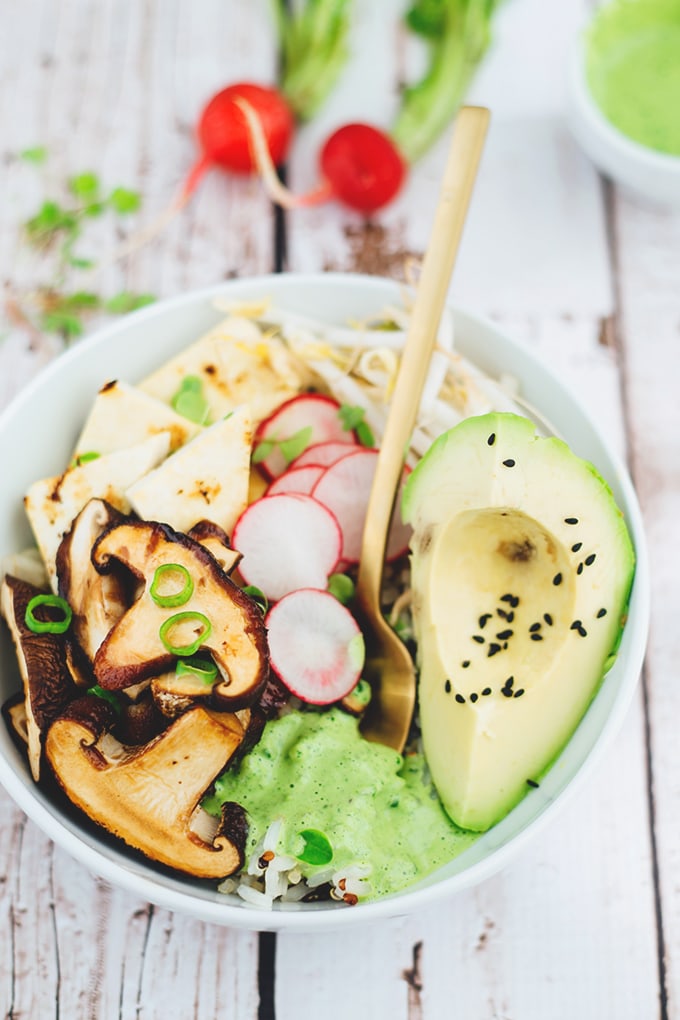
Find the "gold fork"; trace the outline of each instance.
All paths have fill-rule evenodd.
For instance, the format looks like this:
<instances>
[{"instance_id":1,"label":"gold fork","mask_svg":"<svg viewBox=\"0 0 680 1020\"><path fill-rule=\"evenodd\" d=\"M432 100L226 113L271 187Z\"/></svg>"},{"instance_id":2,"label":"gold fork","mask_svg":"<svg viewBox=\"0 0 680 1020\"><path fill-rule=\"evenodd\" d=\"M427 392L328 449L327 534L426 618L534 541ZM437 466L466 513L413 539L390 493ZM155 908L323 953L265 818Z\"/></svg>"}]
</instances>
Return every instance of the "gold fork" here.
<instances>
[{"instance_id":1,"label":"gold fork","mask_svg":"<svg viewBox=\"0 0 680 1020\"><path fill-rule=\"evenodd\" d=\"M372 684L373 694L363 725L363 736L402 751L408 735L415 703L416 681L414 665L408 650L385 620L381 612L380 595L388 530L403 469L405 451L412 434L465 221L489 122L489 112L485 107L462 107L457 116L431 234L423 263L367 510L356 592L356 605L366 644L366 679Z\"/></svg>"}]
</instances>

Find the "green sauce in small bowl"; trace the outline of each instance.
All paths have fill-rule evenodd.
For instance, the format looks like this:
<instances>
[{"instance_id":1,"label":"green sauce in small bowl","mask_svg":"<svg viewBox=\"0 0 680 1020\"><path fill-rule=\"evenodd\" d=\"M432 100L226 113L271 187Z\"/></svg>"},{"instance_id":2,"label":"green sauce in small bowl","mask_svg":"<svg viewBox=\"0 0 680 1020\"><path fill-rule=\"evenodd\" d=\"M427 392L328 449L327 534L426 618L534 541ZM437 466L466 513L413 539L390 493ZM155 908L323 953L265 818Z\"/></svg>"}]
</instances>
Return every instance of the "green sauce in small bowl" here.
<instances>
[{"instance_id":1,"label":"green sauce in small bowl","mask_svg":"<svg viewBox=\"0 0 680 1020\"><path fill-rule=\"evenodd\" d=\"M586 40L586 76L593 98L607 119L628 138L658 152L680 156L680 0L614 0L599 11L591 23Z\"/></svg>"}]
</instances>

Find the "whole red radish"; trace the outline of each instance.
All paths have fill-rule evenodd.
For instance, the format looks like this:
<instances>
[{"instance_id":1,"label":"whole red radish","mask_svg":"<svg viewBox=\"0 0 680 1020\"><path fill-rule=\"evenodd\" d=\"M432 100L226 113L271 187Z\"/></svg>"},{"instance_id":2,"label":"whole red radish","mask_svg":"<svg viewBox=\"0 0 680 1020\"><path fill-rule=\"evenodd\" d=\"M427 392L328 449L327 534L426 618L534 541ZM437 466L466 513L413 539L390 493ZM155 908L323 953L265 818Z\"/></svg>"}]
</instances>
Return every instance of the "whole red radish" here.
<instances>
[{"instance_id":1,"label":"whole red radish","mask_svg":"<svg viewBox=\"0 0 680 1020\"><path fill-rule=\"evenodd\" d=\"M272 164L279 165L285 160L295 129L293 113L283 95L277 89L248 82L239 82L222 89L211 98L202 111L197 126L197 136L201 151L200 157L188 175L184 190L186 198L192 193L205 171L214 166L239 174L249 174L255 171L257 166L252 154L251 137L246 116L240 103L245 101L256 112Z\"/></svg>"},{"instance_id":2,"label":"whole red radish","mask_svg":"<svg viewBox=\"0 0 680 1020\"><path fill-rule=\"evenodd\" d=\"M327 139L320 153L320 167L323 177L330 183L334 197L350 208L369 215L391 202L401 188L406 174L406 165L396 146L384 132L366 123L349 123L338 129Z\"/></svg>"},{"instance_id":3,"label":"whole red radish","mask_svg":"<svg viewBox=\"0 0 680 1020\"><path fill-rule=\"evenodd\" d=\"M275 176L275 166L284 162L294 133L295 125L293 114L284 96L274 88L247 82L237 82L219 91L205 105L198 120L197 131L200 153L175 198L152 222L130 237L117 249L113 260L128 256L158 235L187 204L207 171L214 167L238 174L248 174L260 169L261 159L267 160ZM259 134L255 143L250 122L251 117L257 122Z\"/></svg>"},{"instance_id":4,"label":"whole red radish","mask_svg":"<svg viewBox=\"0 0 680 1020\"><path fill-rule=\"evenodd\" d=\"M288 210L318 204L334 199L361 213L370 214L388 204L400 190L406 175L407 166L397 147L387 134L371 125L360 123L347 124L335 131L327 140L320 155L321 183L310 192L300 195L291 192L278 177L274 162L269 154L266 135L258 113L248 101L240 99L239 103L246 117L251 138L252 151L265 187L272 200Z\"/></svg>"}]
</instances>

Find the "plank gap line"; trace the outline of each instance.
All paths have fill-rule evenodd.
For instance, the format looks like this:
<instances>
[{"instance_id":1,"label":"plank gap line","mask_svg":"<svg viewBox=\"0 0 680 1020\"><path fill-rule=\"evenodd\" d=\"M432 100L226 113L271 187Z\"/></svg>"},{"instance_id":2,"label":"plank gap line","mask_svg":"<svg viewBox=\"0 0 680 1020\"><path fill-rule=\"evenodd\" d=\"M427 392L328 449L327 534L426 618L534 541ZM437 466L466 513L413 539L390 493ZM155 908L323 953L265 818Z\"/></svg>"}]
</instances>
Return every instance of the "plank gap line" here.
<instances>
[{"instance_id":1,"label":"plank gap line","mask_svg":"<svg viewBox=\"0 0 680 1020\"><path fill-rule=\"evenodd\" d=\"M657 958L657 970L659 1009L659 1020L670 1020L668 1010L668 979L666 957L666 944L658 846L656 832L655 774L651 735L651 710L648 671L643 664L640 680L642 691L645 764L646 775L645 780L647 802L651 860ZM629 390L626 351L626 341L621 281L621 266L618 252L619 236L617 226L617 200L616 191L612 183L602 179L603 196L605 207L605 219L612 269L614 308L611 318L611 339L619 356L621 400L624 429L628 449L627 460L634 484L636 474L635 451Z\"/></svg>"}]
</instances>

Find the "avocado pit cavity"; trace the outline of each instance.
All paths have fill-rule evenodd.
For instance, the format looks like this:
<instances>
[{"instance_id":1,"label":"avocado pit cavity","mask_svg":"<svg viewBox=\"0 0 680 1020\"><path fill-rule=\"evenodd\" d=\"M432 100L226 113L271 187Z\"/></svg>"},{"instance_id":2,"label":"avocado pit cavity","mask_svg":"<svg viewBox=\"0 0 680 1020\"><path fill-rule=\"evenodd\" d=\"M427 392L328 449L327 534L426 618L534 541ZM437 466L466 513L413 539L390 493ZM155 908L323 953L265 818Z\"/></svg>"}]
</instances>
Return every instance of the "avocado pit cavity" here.
<instances>
[{"instance_id":1,"label":"avocado pit cavity","mask_svg":"<svg viewBox=\"0 0 680 1020\"><path fill-rule=\"evenodd\" d=\"M554 655L565 635L563 624L573 620L574 579L555 587L551 581L558 571L569 577L569 552L545 527L521 510L503 507L467 510L451 518L439 532L431 550L432 562L431 595L432 617L443 662L459 665L448 677L453 691L466 699L489 689L499 698L510 675L515 689L527 690L543 676L542 663Z\"/></svg>"}]
</instances>

